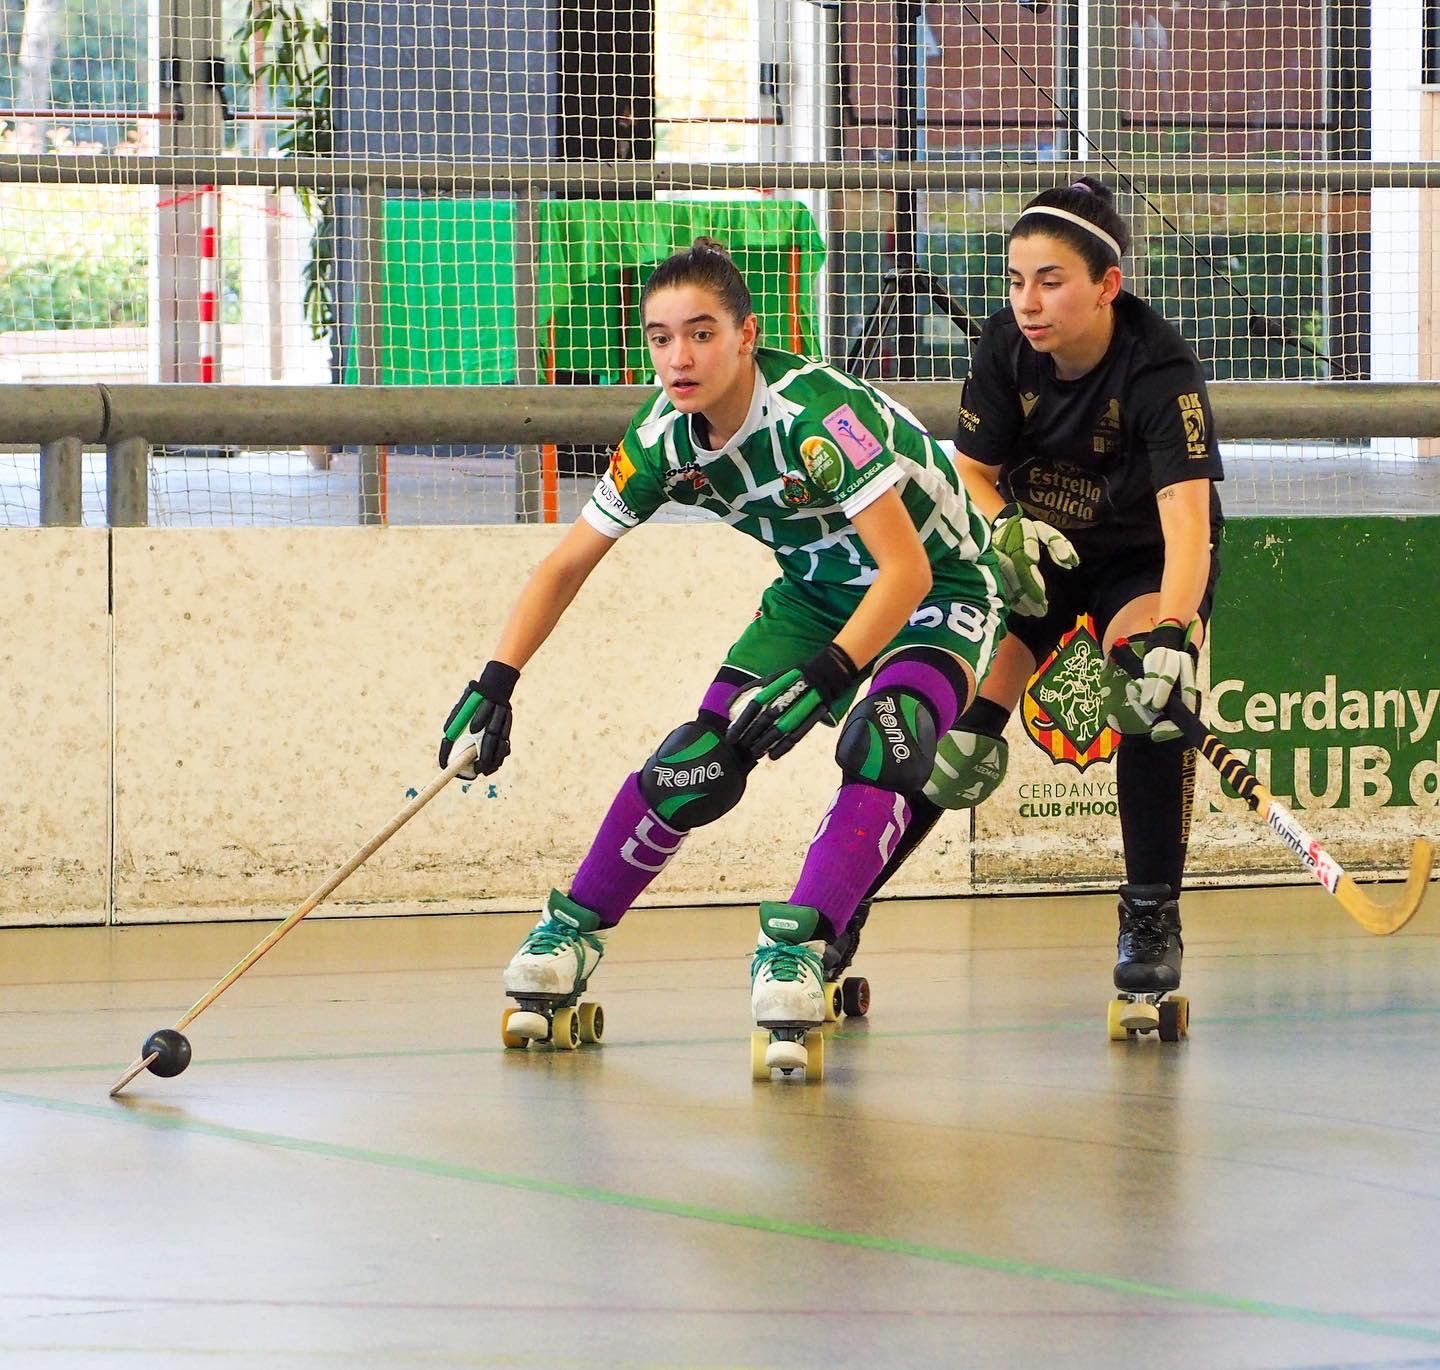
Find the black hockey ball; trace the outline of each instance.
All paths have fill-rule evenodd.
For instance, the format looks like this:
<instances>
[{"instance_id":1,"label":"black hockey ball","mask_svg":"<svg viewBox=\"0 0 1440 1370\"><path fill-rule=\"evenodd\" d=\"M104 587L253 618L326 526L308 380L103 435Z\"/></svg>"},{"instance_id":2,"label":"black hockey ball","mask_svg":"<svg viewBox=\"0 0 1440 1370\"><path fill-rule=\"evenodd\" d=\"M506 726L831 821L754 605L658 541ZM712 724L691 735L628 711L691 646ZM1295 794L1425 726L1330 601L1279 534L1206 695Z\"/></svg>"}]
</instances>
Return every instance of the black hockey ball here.
<instances>
[{"instance_id":1,"label":"black hockey ball","mask_svg":"<svg viewBox=\"0 0 1440 1370\"><path fill-rule=\"evenodd\" d=\"M142 1059L155 1054L156 1059L149 1064L148 1068L153 1074L165 1078L177 1076L187 1068L191 1061L192 1051L190 1041L181 1033L173 1029L162 1029L154 1032L146 1040L141 1050Z\"/></svg>"}]
</instances>

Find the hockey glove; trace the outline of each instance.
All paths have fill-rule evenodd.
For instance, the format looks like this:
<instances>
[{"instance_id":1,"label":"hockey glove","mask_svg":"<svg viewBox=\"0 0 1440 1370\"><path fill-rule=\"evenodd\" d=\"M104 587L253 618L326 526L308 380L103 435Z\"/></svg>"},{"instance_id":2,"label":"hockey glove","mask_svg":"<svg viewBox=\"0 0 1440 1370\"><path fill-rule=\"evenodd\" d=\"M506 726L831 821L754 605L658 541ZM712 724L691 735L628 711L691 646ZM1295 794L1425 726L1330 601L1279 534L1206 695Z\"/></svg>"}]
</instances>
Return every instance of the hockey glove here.
<instances>
[{"instance_id":1,"label":"hockey glove","mask_svg":"<svg viewBox=\"0 0 1440 1370\"><path fill-rule=\"evenodd\" d=\"M833 642L803 666L778 673L761 682L759 689L727 732L727 741L745 756L757 762L764 755L776 760L790 750L822 719L835 720L832 707L860 674L847 653Z\"/></svg>"},{"instance_id":2,"label":"hockey glove","mask_svg":"<svg viewBox=\"0 0 1440 1370\"><path fill-rule=\"evenodd\" d=\"M1199 625L1194 621L1187 627L1175 619L1166 619L1158 623L1145 640L1143 662L1144 676L1130 685L1129 696L1137 711L1151 723L1151 739L1158 742L1174 740L1181 736L1178 727L1162 718L1164 708L1173 696L1193 712L1199 703L1196 674L1199 652L1193 641Z\"/></svg>"},{"instance_id":3,"label":"hockey glove","mask_svg":"<svg viewBox=\"0 0 1440 1370\"><path fill-rule=\"evenodd\" d=\"M1039 617L1044 615L1048 607L1046 587L1038 566L1044 554L1057 568L1070 570L1079 564L1079 557L1068 538L1048 524L1026 515L1020 505L1012 502L1004 507L997 516L992 528L992 542L998 558L1009 607L1020 615Z\"/></svg>"},{"instance_id":4,"label":"hockey glove","mask_svg":"<svg viewBox=\"0 0 1440 1370\"><path fill-rule=\"evenodd\" d=\"M492 660L485 666L478 681L471 681L445 721L443 737L439 747L438 762L442 770L448 766L454 747L475 744L476 754L472 761L456 773L459 779L470 781L497 771L510 752L509 736L512 714L509 699L520 672L509 665Z\"/></svg>"}]
</instances>

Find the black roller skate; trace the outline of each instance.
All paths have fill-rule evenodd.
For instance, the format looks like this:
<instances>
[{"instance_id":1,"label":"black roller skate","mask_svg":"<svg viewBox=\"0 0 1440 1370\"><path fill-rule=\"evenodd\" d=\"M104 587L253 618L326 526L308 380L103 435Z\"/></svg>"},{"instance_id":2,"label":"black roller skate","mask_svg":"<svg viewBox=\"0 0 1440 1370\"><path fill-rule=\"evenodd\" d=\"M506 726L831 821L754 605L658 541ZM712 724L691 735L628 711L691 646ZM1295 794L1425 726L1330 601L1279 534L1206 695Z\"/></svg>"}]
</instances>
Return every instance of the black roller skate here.
<instances>
[{"instance_id":1,"label":"black roller skate","mask_svg":"<svg viewBox=\"0 0 1440 1370\"><path fill-rule=\"evenodd\" d=\"M861 931L869 915L872 901L865 899L857 907L844 933L825 946L823 957L825 988L826 1022L837 1021L842 1014L851 1017L864 1017L869 1010L870 992L867 978L855 976L841 977L853 961L859 945Z\"/></svg>"},{"instance_id":2,"label":"black roller skate","mask_svg":"<svg viewBox=\"0 0 1440 1370\"><path fill-rule=\"evenodd\" d=\"M1176 1041L1188 1035L1189 1014L1188 999L1173 993L1180 985L1183 945L1178 905L1168 885L1126 885L1119 890L1119 932L1113 981L1119 994L1109 1005L1108 1026L1110 1039L1118 1041L1153 1031L1164 1041Z\"/></svg>"}]
</instances>

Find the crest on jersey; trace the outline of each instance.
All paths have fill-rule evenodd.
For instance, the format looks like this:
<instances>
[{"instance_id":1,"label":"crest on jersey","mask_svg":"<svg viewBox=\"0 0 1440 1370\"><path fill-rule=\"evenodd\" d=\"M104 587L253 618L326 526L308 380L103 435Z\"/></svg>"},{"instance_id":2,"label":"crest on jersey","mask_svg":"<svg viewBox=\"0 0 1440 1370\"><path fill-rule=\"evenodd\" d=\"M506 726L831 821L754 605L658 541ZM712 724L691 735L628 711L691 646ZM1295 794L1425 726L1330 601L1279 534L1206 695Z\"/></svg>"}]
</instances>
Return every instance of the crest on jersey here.
<instances>
[{"instance_id":1,"label":"crest on jersey","mask_svg":"<svg viewBox=\"0 0 1440 1370\"><path fill-rule=\"evenodd\" d=\"M1119 400L1112 397L1096 422L1092 437L1093 452L1101 456L1112 455L1120 450L1123 440L1123 425L1122 412Z\"/></svg>"},{"instance_id":2,"label":"crest on jersey","mask_svg":"<svg viewBox=\"0 0 1440 1370\"><path fill-rule=\"evenodd\" d=\"M785 504L793 508L808 506L812 501L812 494L805 480L795 473L786 472L781 475L782 485L781 497Z\"/></svg>"},{"instance_id":3,"label":"crest on jersey","mask_svg":"<svg viewBox=\"0 0 1440 1370\"><path fill-rule=\"evenodd\" d=\"M683 505L694 505L709 486L709 480L696 462L689 462L667 471L663 481L663 491L667 499Z\"/></svg>"},{"instance_id":4,"label":"crest on jersey","mask_svg":"<svg viewBox=\"0 0 1440 1370\"><path fill-rule=\"evenodd\" d=\"M1058 762L1069 764L1082 771L1097 761L1109 759L1119 744L1121 735L1107 725L1102 686L1106 664L1089 615L1082 615L1030 680L1021 704L1024 727L1033 742Z\"/></svg>"},{"instance_id":5,"label":"crest on jersey","mask_svg":"<svg viewBox=\"0 0 1440 1370\"><path fill-rule=\"evenodd\" d=\"M837 447L829 439L817 436L804 438L800 445L800 458L813 483L821 489L832 492L838 490L844 479L844 461Z\"/></svg>"}]
</instances>

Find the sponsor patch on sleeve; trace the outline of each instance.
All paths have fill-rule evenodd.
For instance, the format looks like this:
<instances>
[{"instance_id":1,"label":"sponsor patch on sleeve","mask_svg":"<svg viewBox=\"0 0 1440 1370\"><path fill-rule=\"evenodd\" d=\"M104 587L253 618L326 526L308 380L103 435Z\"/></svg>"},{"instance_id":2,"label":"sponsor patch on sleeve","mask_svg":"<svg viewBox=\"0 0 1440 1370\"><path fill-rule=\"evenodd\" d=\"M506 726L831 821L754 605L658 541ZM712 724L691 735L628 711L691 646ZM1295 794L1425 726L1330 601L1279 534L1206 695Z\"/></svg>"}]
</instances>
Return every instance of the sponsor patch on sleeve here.
<instances>
[{"instance_id":1,"label":"sponsor patch on sleeve","mask_svg":"<svg viewBox=\"0 0 1440 1370\"><path fill-rule=\"evenodd\" d=\"M821 489L832 493L839 489L845 477L844 462L836 446L825 438L816 435L805 438L800 445L801 460L812 482Z\"/></svg>"},{"instance_id":2,"label":"sponsor patch on sleeve","mask_svg":"<svg viewBox=\"0 0 1440 1370\"><path fill-rule=\"evenodd\" d=\"M825 417L822 422L826 430L831 433L854 467L861 468L883 451L883 445L858 418L851 406L845 405Z\"/></svg>"},{"instance_id":3,"label":"sponsor patch on sleeve","mask_svg":"<svg viewBox=\"0 0 1440 1370\"><path fill-rule=\"evenodd\" d=\"M598 482L592 495L592 501L596 506L627 527L636 525L637 517L625 502L608 475Z\"/></svg>"},{"instance_id":4,"label":"sponsor patch on sleeve","mask_svg":"<svg viewBox=\"0 0 1440 1370\"><path fill-rule=\"evenodd\" d=\"M1202 459L1208 456L1208 443L1206 438L1204 409L1198 391L1178 396L1178 405L1185 438L1187 456L1192 459Z\"/></svg>"},{"instance_id":5,"label":"sponsor patch on sleeve","mask_svg":"<svg viewBox=\"0 0 1440 1370\"><path fill-rule=\"evenodd\" d=\"M635 474L636 468L625 449L623 440L617 447L611 457L609 465L609 474L617 493L623 493L626 484L631 476Z\"/></svg>"}]
</instances>

